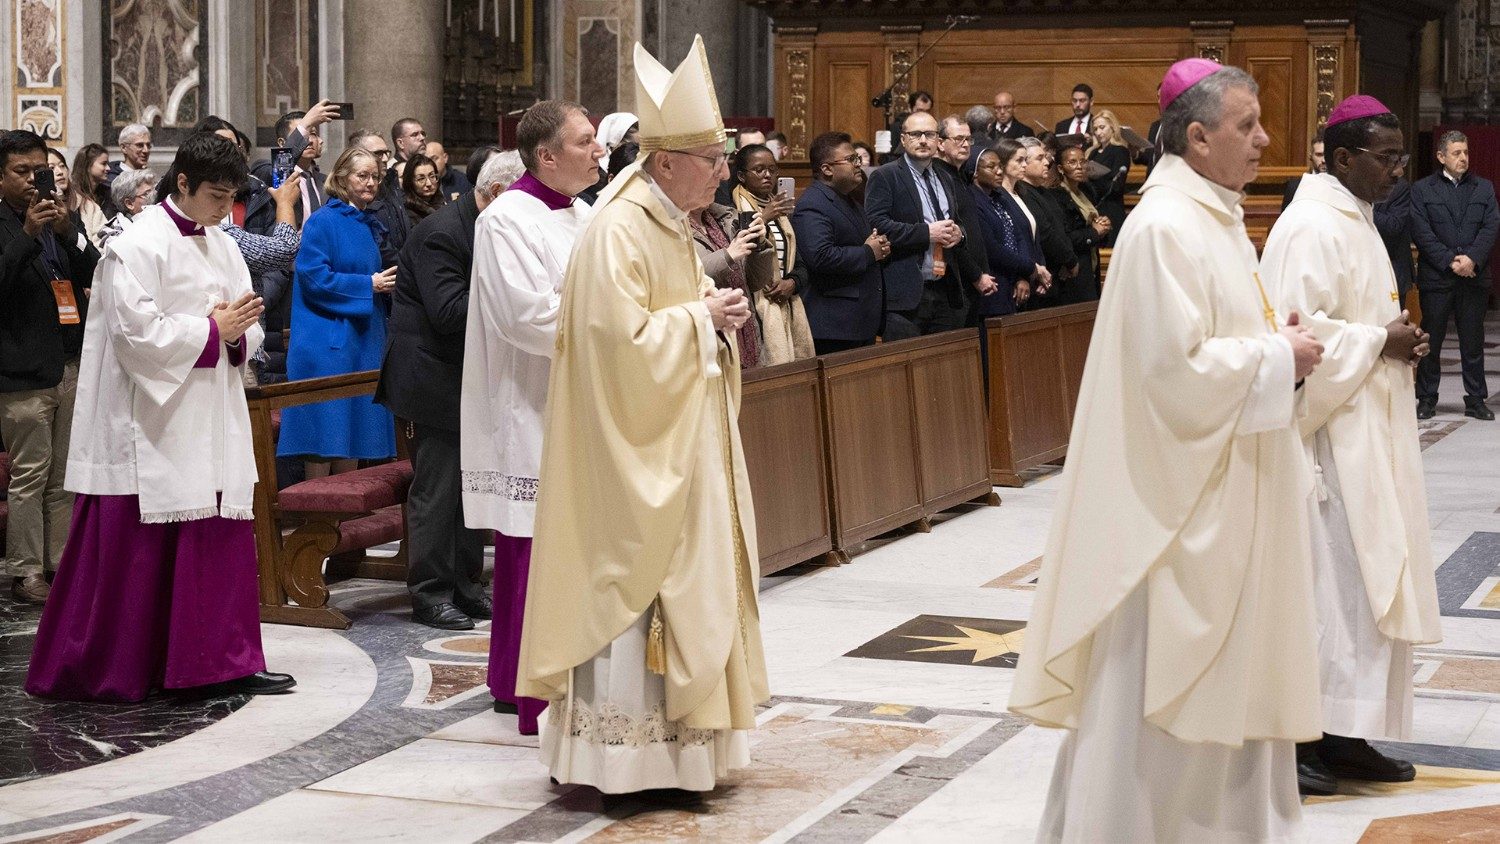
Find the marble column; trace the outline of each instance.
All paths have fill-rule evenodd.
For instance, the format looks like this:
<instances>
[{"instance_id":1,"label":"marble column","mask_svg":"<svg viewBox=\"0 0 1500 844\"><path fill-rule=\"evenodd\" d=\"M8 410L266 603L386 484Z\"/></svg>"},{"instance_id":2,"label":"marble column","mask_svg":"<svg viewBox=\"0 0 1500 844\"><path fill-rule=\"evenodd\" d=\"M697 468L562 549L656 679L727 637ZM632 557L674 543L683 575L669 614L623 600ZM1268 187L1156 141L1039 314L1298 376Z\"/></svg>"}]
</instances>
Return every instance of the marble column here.
<instances>
[{"instance_id":1,"label":"marble column","mask_svg":"<svg viewBox=\"0 0 1500 844\"><path fill-rule=\"evenodd\" d=\"M443 0L343 0L343 100L353 103L357 118L340 126L347 133L359 128L369 128L387 135L396 119L411 117L421 122L430 138L437 139L442 127L442 96L444 65L443 40L445 25L445 5Z\"/></svg>"},{"instance_id":2,"label":"marble column","mask_svg":"<svg viewBox=\"0 0 1500 844\"><path fill-rule=\"evenodd\" d=\"M1442 120L1442 109L1441 68L1443 50L1441 21L1435 20L1426 22L1421 35L1419 69L1418 129L1426 132Z\"/></svg>"}]
</instances>

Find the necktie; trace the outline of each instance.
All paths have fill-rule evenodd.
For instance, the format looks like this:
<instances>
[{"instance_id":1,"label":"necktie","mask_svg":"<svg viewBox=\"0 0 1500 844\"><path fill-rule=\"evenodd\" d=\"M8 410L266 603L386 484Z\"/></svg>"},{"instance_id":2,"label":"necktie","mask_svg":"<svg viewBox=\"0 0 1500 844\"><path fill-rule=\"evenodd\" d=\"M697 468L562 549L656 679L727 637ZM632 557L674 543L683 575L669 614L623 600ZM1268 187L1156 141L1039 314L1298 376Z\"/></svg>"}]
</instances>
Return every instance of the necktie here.
<instances>
[{"instance_id":1,"label":"necktie","mask_svg":"<svg viewBox=\"0 0 1500 844\"><path fill-rule=\"evenodd\" d=\"M933 182L931 167L922 171L922 179L924 191L926 192L934 217L934 221L945 219L943 212L938 200Z\"/></svg>"}]
</instances>

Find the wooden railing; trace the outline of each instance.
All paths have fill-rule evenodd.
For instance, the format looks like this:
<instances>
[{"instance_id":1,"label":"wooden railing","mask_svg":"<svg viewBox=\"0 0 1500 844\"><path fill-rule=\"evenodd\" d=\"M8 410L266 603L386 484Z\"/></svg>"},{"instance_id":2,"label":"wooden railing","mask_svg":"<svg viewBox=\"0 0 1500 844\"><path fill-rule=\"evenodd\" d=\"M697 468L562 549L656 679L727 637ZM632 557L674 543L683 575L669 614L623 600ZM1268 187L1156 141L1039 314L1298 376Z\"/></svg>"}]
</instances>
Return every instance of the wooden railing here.
<instances>
[{"instance_id":1,"label":"wooden railing","mask_svg":"<svg viewBox=\"0 0 1500 844\"><path fill-rule=\"evenodd\" d=\"M987 323L990 437L990 479L999 486L1022 486L1021 471L1059 460L1066 455L1073 417L1098 305L1096 301L988 319Z\"/></svg>"}]
</instances>

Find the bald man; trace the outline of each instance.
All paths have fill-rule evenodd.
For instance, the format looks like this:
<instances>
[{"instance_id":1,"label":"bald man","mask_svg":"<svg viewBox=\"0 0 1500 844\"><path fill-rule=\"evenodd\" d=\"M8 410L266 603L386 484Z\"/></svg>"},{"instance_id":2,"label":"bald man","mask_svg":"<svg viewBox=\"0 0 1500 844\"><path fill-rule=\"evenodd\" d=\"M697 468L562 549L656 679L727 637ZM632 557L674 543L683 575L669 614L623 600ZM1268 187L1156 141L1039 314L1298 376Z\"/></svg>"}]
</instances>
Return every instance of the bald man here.
<instances>
[{"instance_id":1,"label":"bald man","mask_svg":"<svg viewBox=\"0 0 1500 844\"><path fill-rule=\"evenodd\" d=\"M1009 91L1001 91L995 95L993 105L995 113L995 121L990 130L989 134L995 141L1003 137L1017 139L1024 137L1034 136L1034 132L1023 123L1015 118L1015 98Z\"/></svg>"}]
</instances>

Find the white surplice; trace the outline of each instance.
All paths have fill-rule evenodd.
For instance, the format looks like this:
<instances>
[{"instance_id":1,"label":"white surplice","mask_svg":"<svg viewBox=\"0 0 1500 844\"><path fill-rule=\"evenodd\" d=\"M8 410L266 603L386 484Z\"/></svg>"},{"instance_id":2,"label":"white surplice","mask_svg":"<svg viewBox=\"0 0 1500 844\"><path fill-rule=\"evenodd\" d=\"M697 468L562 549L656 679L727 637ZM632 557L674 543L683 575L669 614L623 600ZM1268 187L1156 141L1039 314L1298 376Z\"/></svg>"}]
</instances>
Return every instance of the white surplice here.
<instances>
[{"instance_id":1,"label":"white surplice","mask_svg":"<svg viewBox=\"0 0 1500 844\"><path fill-rule=\"evenodd\" d=\"M481 212L476 225L460 408L460 445L463 510L467 528L492 529L511 537L531 537L533 530L549 372L555 344L562 283L574 244L592 214L588 205L575 199L569 207L553 209L531 194L513 188L502 193Z\"/></svg>"},{"instance_id":2,"label":"white surplice","mask_svg":"<svg viewBox=\"0 0 1500 844\"><path fill-rule=\"evenodd\" d=\"M1299 311L1326 347L1323 362L1304 385L1309 410L1299 426L1319 480L1311 506L1324 730L1335 735L1404 741L1410 735L1412 711L1412 644L1436 642L1441 634L1417 428L1411 408L1412 372L1408 365L1382 357L1387 324L1401 313L1394 273L1374 221L1372 205L1357 198L1331 173L1304 177L1295 198L1270 232L1261 266L1281 308Z\"/></svg>"},{"instance_id":3,"label":"white surplice","mask_svg":"<svg viewBox=\"0 0 1500 844\"><path fill-rule=\"evenodd\" d=\"M1291 346L1273 330L1285 316L1266 313L1254 248L1244 230L1241 195L1206 180L1178 156L1164 156L1121 234L1095 325L1070 441L1070 451L1009 708L1040 723L1076 731L1062 749L1040 836L1042 840L1251 841L1294 837L1298 825L1293 743L1318 736L1317 663L1306 503L1313 483L1295 425L1298 412Z\"/></svg>"}]
</instances>

